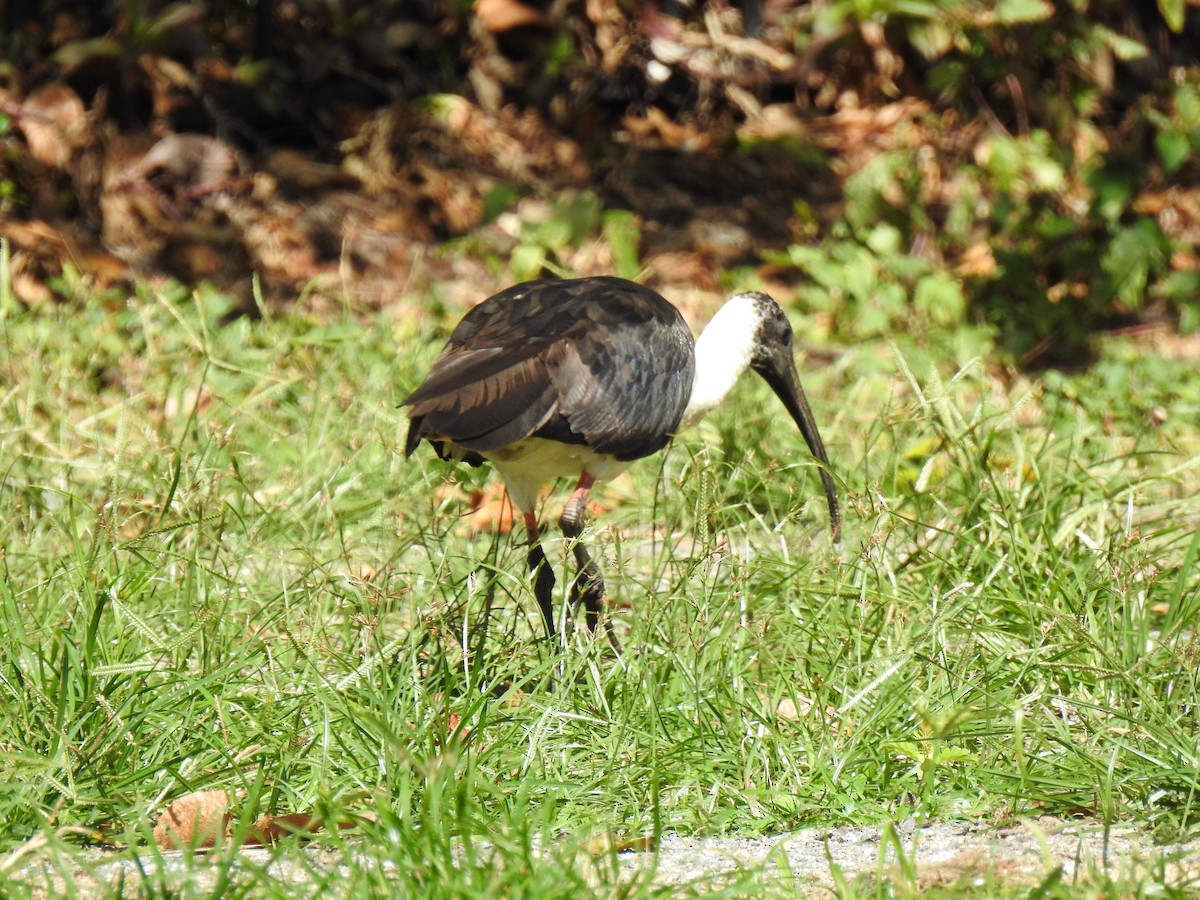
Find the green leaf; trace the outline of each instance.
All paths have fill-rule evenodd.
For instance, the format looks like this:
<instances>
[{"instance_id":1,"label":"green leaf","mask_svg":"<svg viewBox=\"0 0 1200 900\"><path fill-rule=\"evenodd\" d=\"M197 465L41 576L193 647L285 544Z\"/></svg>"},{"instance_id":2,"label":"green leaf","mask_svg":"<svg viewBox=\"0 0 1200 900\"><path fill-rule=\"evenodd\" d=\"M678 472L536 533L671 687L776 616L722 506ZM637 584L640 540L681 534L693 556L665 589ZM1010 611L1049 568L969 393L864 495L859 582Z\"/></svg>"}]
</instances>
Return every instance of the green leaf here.
<instances>
[{"instance_id":1,"label":"green leaf","mask_svg":"<svg viewBox=\"0 0 1200 900\"><path fill-rule=\"evenodd\" d=\"M1141 308L1151 272L1159 270L1165 262L1167 250L1166 241L1154 221L1143 216L1131 225L1120 230L1111 241L1101 261L1102 270L1112 279L1114 294L1130 309Z\"/></svg>"},{"instance_id":2,"label":"green leaf","mask_svg":"<svg viewBox=\"0 0 1200 900\"><path fill-rule=\"evenodd\" d=\"M956 746L941 747L936 754L936 762L940 765L946 764L971 762L976 760L976 755L965 748Z\"/></svg>"},{"instance_id":3,"label":"green leaf","mask_svg":"<svg viewBox=\"0 0 1200 900\"><path fill-rule=\"evenodd\" d=\"M1046 0L1001 0L996 4L995 11L996 19L999 23L1007 25L1040 22L1049 19L1053 14L1053 6Z\"/></svg>"},{"instance_id":4,"label":"green leaf","mask_svg":"<svg viewBox=\"0 0 1200 900\"><path fill-rule=\"evenodd\" d=\"M876 292L879 282L878 263L876 257L865 248L856 247L844 272L844 284L849 296L862 303L869 301Z\"/></svg>"},{"instance_id":5,"label":"green leaf","mask_svg":"<svg viewBox=\"0 0 1200 900\"><path fill-rule=\"evenodd\" d=\"M612 251L614 271L618 276L629 279L634 279L640 270L639 246L641 235L639 222L636 215L626 210L611 210L604 213L602 232Z\"/></svg>"},{"instance_id":6,"label":"green leaf","mask_svg":"<svg viewBox=\"0 0 1200 900\"><path fill-rule=\"evenodd\" d=\"M819 249L805 245L792 245L789 249L789 256L796 267L805 272L816 282L824 287L841 289L845 288L845 279L844 268L841 262L833 260L827 253Z\"/></svg>"},{"instance_id":7,"label":"green leaf","mask_svg":"<svg viewBox=\"0 0 1200 900\"><path fill-rule=\"evenodd\" d=\"M544 249L536 244L520 244L513 249L510 259L510 267L516 280L525 280L535 277L541 273L546 261Z\"/></svg>"},{"instance_id":8,"label":"green leaf","mask_svg":"<svg viewBox=\"0 0 1200 900\"><path fill-rule=\"evenodd\" d=\"M592 236L601 224L602 218L602 206L596 195L590 191L583 191L569 200L565 205L556 210L558 218L562 219L568 227L566 234L565 243L572 247L578 247L585 240Z\"/></svg>"},{"instance_id":9,"label":"green leaf","mask_svg":"<svg viewBox=\"0 0 1200 900\"><path fill-rule=\"evenodd\" d=\"M421 98L420 103L425 112L444 121L449 120L452 115L468 102L461 96L448 93L430 94Z\"/></svg>"},{"instance_id":10,"label":"green leaf","mask_svg":"<svg viewBox=\"0 0 1200 900\"><path fill-rule=\"evenodd\" d=\"M855 230L873 227L893 206L884 196L890 192L907 193L901 183L901 176L911 168L913 156L911 151L899 150L879 154L846 180L844 190L846 201L846 218Z\"/></svg>"},{"instance_id":11,"label":"green leaf","mask_svg":"<svg viewBox=\"0 0 1200 900\"><path fill-rule=\"evenodd\" d=\"M1138 187L1137 176L1117 160L1092 173L1089 179L1090 186L1095 193L1095 208L1102 218L1114 222L1123 216Z\"/></svg>"},{"instance_id":12,"label":"green leaf","mask_svg":"<svg viewBox=\"0 0 1200 900\"><path fill-rule=\"evenodd\" d=\"M1009 193L1022 173L1022 163L1023 153L1017 139L1001 135L995 135L981 142L981 162L983 167L996 182L996 186L1001 192Z\"/></svg>"},{"instance_id":13,"label":"green leaf","mask_svg":"<svg viewBox=\"0 0 1200 900\"><path fill-rule=\"evenodd\" d=\"M1179 329L1182 334L1188 335L1200 332L1200 306L1193 301L1181 304L1180 308Z\"/></svg>"},{"instance_id":14,"label":"green leaf","mask_svg":"<svg viewBox=\"0 0 1200 900\"><path fill-rule=\"evenodd\" d=\"M913 293L913 302L917 309L939 325L951 325L961 321L966 311L966 300L960 281L946 272L936 272L919 280Z\"/></svg>"},{"instance_id":15,"label":"green leaf","mask_svg":"<svg viewBox=\"0 0 1200 900\"><path fill-rule=\"evenodd\" d=\"M907 309L909 300L906 288L902 284L889 282L881 284L875 300L883 309L896 316L903 316Z\"/></svg>"},{"instance_id":16,"label":"green leaf","mask_svg":"<svg viewBox=\"0 0 1200 900\"><path fill-rule=\"evenodd\" d=\"M953 47L954 35L945 22L934 19L916 23L909 28L908 36L913 46L925 59L930 61L939 59L946 55Z\"/></svg>"},{"instance_id":17,"label":"green leaf","mask_svg":"<svg viewBox=\"0 0 1200 900\"><path fill-rule=\"evenodd\" d=\"M1150 55L1146 46L1138 41L1120 34L1104 26L1096 26L1096 32L1117 58L1123 61L1133 61L1146 58Z\"/></svg>"},{"instance_id":18,"label":"green leaf","mask_svg":"<svg viewBox=\"0 0 1200 900\"><path fill-rule=\"evenodd\" d=\"M1153 295L1157 298L1168 300L1173 304L1178 304L1181 311L1186 310L1190 304L1195 309L1195 298L1200 297L1200 272L1185 270L1180 270L1171 272L1156 282L1153 289Z\"/></svg>"},{"instance_id":19,"label":"green leaf","mask_svg":"<svg viewBox=\"0 0 1200 900\"><path fill-rule=\"evenodd\" d=\"M872 251L880 256L889 256L900 252L903 236L900 230L891 224L881 224L874 227L866 236L865 243Z\"/></svg>"},{"instance_id":20,"label":"green leaf","mask_svg":"<svg viewBox=\"0 0 1200 900\"><path fill-rule=\"evenodd\" d=\"M899 281L911 284L930 272L933 267L930 262L920 257L903 253L896 253L881 259L881 263L888 276Z\"/></svg>"},{"instance_id":21,"label":"green leaf","mask_svg":"<svg viewBox=\"0 0 1200 900\"><path fill-rule=\"evenodd\" d=\"M1173 100L1175 113L1184 128L1194 128L1200 125L1200 91L1194 85L1186 84L1181 86L1176 90Z\"/></svg>"},{"instance_id":22,"label":"green leaf","mask_svg":"<svg viewBox=\"0 0 1200 900\"><path fill-rule=\"evenodd\" d=\"M1165 129L1157 133L1155 140L1157 150L1164 167L1168 174L1174 173L1189 159L1192 154L1191 142L1188 135L1174 129Z\"/></svg>"},{"instance_id":23,"label":"green leaf","mask_svg":"<svg viewBox=\"0 0 1200 900\"><path fill-rule=\"evenodd\" d=\"M890 15L905 16L913 19L924 20L933 19L944 15L944 11L936 0L893 0L888 11Z\"/></svg>"},{"instance_id":24,"label":"green leaf","mask_svg":"<svg viewBox=\"0 0 1200 900\"><path fill-rule=\"evenodd\" d=\"M1185 20L1186 6L1186 0L1158 0L1158 8L1163 18L1170 30L1176 33L1182 32Z\"/></svg>"},{"instance_id":25,"label":"green leaf","mask_svg":"<svg viewBox=\"0 0 1200 900\"><path fill-rule=\"evenodd\" d=\"M125 49L121 42L107 38L95 38L70 42L62 46L53 56L53 61L64 67L68 72L97 60L102 59L116 60L122 58Z\"/></svg>"},{"instance_id":26,"label":"green leaf","mask_svg":"<svg viewBox=\"0 0 1200 900\"><path fill-rule=\"evenodd\" d=\"M483 209L481 221L484 225L492 222L512 205L519 195L518 189L513 185L505 183L501 183L490 189L484 196Z\"/></svg>"},{"instance_id":27,"label":"green leaf","mask_svg":"<svg viewBox=\"0 0 1200 900\"><path fill-rule=\"evenodd\" d=\"M921 762L925 758L925 754L921 746L915 742L905 741L889 741L884 743L883 748L898 756L901 756L916 762Z\"/></svg>"},{"instance_id":28,"label":"green leaf","mask_svg":"<svg viewBox=\"0 0 1200 900\"><path fill-rule=\"evenodd\" d=\"M149 41L157 41L169 36L181 28L204 21L208 13L204 3L176 3L165 8L148 23L145 34L145 39Z\"/></svg>"}]
</instances>

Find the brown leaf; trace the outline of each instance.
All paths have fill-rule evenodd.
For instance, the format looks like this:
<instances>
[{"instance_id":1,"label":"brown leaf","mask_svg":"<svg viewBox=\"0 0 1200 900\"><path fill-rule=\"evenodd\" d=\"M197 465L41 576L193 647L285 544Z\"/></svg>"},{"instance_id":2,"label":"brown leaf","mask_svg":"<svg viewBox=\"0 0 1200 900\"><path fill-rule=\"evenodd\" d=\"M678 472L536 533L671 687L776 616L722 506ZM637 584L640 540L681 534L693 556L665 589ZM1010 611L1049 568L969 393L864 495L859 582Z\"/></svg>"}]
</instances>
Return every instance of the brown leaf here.
<instances>
[{"instance_id":1,"label":"brown leaf","mask_svg":"<svg viewBox=\"0 0 1200 900\"><path fill-rule=\"evenodd\" d=\"M171 802L163 811L153 829L155 843L163 849L206 848L232 836L235 795L223 790L195 791ZM311 837L325 828L325 823L317 817L304 813L263 814L257 818L246 835L244 843L248 845L270 844L290 835ZM356 823L346 822L338 826L342 828L354 828Z\"/></svg>"},{"instance_id":2,"label":"brown leaf","mask_svg":"<svg viewBox=\"0 0 1200 900\"><path fill-rule=\"evenodd\" d=\"M761 107L756 115L749 116L744 124L737 129L738 137L743 140L756 139L771 141L787 138L805 140L809 131L795 104L776 103Z\"/></svg>"},{"instance_id":3,"label":"brown leaf","mask_svg":"<svg viewBox=\"0 0 1200 900\"><path fill-rule=\"evenodd\" d=\"M674 40L683 29L676 19L657 15L652 4L637 4L644 21L634 24L623 4L613 3L609 0L585 0L585 15L593 27L595 45L602 53L601 68L607 73L617 72L622 66L634 42L633 37L639 29L649 37L665 37ZM666 35L651 33L650 21L665 22ZM673 29L669 23L675 23Z\"/></svg>"},{"instance_id":4,"label":"brown leaf","mask_svg":"<svg viewBox=\"0 0 1200 900\"><path fill-rule=\"evenodd\" d=\"M310 192L339 188L358 189L361 180L341 165L323 162L292 148L280 148L272 151L264 163L264 167L280 181L295 189Z\"/></svg>"},{"instance_id":5,"label":"brown leaf","mask_svg":"<svg viewBox=\"0 0 1200 900\"><path fill-rule=\"evenodd\" d=\"M11 285L14 296L26 307L31 307L41 303L46 303L53 299L53 294L49 287L42 281L24 272L11 275Z\"/></svg>"},{"instance_id":6,"label":"brown leaf","mask_svg":"<svg viewBox=\"0 0 1200 900\"><path fill-rule=\"evenodd\" d=\"M813 706L813 701L806 697L799 697L798 700L785 696L778 702L775 712L779 718L796 721L809 714Z\"/></svg>"},{"instance_id":7,"label":"brown leaf","mask_svg":"<svg viewBox=\"0 0 1200 900\"><path fill-rule=\"evenodd\" d=\"M499 33L526 26L539 27L548 27L550 23L546 16L540 11L515 0L476 0L474 10L486 29L493 33Z\"/></svg>"},{"instance_id":8,"label":"brown leaf","mask_svg":"<svg viewBox=\"0 0 1200 900\"><path fill-rule=\"evenodd\" d=\"M966 250L962 255L954 271L959 276L965 278L990 278L997 271L997 265L989 245L985 242L979 242Z\"/></svg>"},{"instance_id":9,"label":"brown leaf","mask_svg":"<svg viewBox=\"0 0 1200 900\"><path fill-rule=\"evenodd\" d=\"M1131 208L1138 214L1154 216L1160 214L1170 203L1169 195L1165 192L1157 191L1144 191L1132 200Z\"/></svg>"},{"instance_id":10,"label":"brown leaf","mask_svg":"<svg viewBox=\"0 0 1200 900\"><path fill-rule=\"evenodd\" d=\"M512 530L514 521L514 508L506 493L503 483L497 480L489 483L483 489L472 492L470 499L470 512L466 518L468 529L471 534L491 533L506 534Z\"/></svg>"},{"instance_id":11,"label":"brown leaf","mask_svg":"<svg viewBox=\"0 0 1200 900\"><path fill-rule=\"evenodd\" d=\"M642 116L632 114L622 117L622 125L635 142L645 142L658 143L666 147L698 152L705 150L711 145L713 136L704 130L675 122L664 111L657 107L649 107Z\"/></svg>"},{"instance_id":12,"label":"brown leaf","mask_svg":"<svg viewBox=\"0 0 1200 900\"><path fill-rule=\"evenodd\" d=\"M39 219L35 219L27 221L14 221L5 224L5 236L14 247L27 249L32 251L43 248L48 244L53 245L57 249L65 247L66 240L63 234L48 223Z\"/></svg>"},{"instance_id":13,"label":"brown leaf","mask_svg":"<svg viewBox=\"0 0 1200 900\"><path fill-rule=\"evenodd\" d=\"M176 182L176 193L192 197L201 196L223 187L237 171L237 157L233 148L222 140L199 134L171 134L161 139L138 160L131 164L122 174L122 180L128 182L144 180L156 175L162 175Z\"/></svg>"},{"instance_id":14,"label":"brown leaf","mask_svg":"<svg viewBox=\"0 0 1200 900\"><path fill-rule=\"evenodd\" d=\"M86 110L77 93L65 84L51 83L35 90L22 104L16 122L25 138L31 156L41 164L62 170L69 163L74 149L86 141Z\"/></svg>"},{"instance_id":15,"label":"brown leaf","mask_svg":"<svg viewBox=\"0 0 1200 900\"><path fill-rule=\"evenodd\" d=\"M309 839L324 829L324 823L319 819L311 815L299 813L280 814L259 816L255 821L245 842L248 845L270 844L290 835L296 835Z\"/></svg>"},{"instance_id":16,"label":"brown leaf","mask_svg":"<svg viewBox=\"0 0 1200 900\"><path fill-rule=\"evenodd\" d=\"M143 54L138 60L138 65L144 74L150 91L153 116L156 120L165 120L172 114L175 108L201 92L196 76L186 67L167 57L154 54Z\"/></svg>"},{"instance_id":17,"label":"brown leaf","mask_svg":"<svg viewBox=\"0 0 1200 900\"><path fill-rule=\"evenodd\" d=\"M230 794L223 790L193 792L178 798L170 803L163 811L153 829L155 843L161 848L170 849L211 847L219 840L229 836L232 818Z\"/></svg>"}]
</instances>

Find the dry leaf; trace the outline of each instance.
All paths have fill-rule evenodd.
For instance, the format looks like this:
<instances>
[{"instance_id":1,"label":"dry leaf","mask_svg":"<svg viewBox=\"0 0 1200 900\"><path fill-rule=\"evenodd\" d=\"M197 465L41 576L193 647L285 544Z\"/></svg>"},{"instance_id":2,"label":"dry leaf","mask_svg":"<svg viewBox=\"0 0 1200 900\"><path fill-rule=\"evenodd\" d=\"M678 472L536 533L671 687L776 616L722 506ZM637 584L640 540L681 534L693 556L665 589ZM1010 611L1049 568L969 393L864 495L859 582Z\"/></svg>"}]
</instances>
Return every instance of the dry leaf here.
<instances>
[{"instance_id":1,"label":"dry leaf","mask_svg":"<svg viewBox=\"0 0 1200 900\"><path fill-rule=\"evenodd\" d=\"M242 798L222 789L190 793L174 800L163 811L153 829L155 843L162 849L208 848L231 836L235 801ZM269 844L291 835L310 837L324 829L325 823L317 817L303 813L283 813L279 814L264 814L256 819L245 838L245 845ZM341 823L340 828L354 828L355 822Z\"/></svg>"},{"instance_id":2,"label":"dry leaf","mask_svg":"<svg viewBox=\"0 0 1200 900\"><path fill-rule=\"evenodd\" d=\"M514 522L514 508L501 481L493 481L480 490L473 491L470 498L470 512L466 518L468 529L471 534L491 533L507 534L512 530Z\"/></svg>"},{"instance_id":3,"label":"dry leaf","mask_svg":"<svg viewBox=\"0 0 1200 900\"><path fill-rule=\"evenodd\" d=\"M51 83L36 90L29 95L21 106L16 122L25 138L31 156L41 164L59 169L64 169L71 159L72 151L84 141L84 130L86 123L86 111L83 103L76 92L65 84Z\"/></svg>"},{"instance_id":4,"label":"dry leaf","mask_svg":"<svg viewBox=\"0 0 1200 900\"><path fill-rule=\"evenodd\" d=\"M776 706L775 714L780 718L795 721L809 714L813 707L813 701L806 697L801 697L797 700L790 697L783 697Z\"/></svg>"},{"instance_id":5,"label":"dry leaf","mask_svg":"<svg viewBox=\"0 0 1200 900\"><path fill-rule=\"evenodd\" d=\"M32 307L39 304L50 302L53 298L53 294L49 287L41 280L27 273L21 272L12 274L10 280L13 294L25 307Z\"/></svg>"},{"instance_id":6,"label":"dry leaf","mask_svg":"<svg viewBox=\"0 0 1200 900\"><path fill-rule=\"evenodd\" d=\"M270 844L288 836L295 835L306 838L312 837L323 829L323 822L316 817L300 813L288 813L273 815L263 815L256 819L245 842L247 845ZM342 827L353 827L348 824Z\"/></svg>"},{"instance_id":7,"label":"dry leaf","mask_svg":"<svg viewBox=\"0 0 1200 900\"><path fill-rule=\"evenodd\" d=\"M218 139L198 134L171 134L158 141L141 157L128 165L121 173L118 182L125 189L139 189L158 194L167 189L171 195L169 199L176 206L184 200L204 196L232 184L238 169L236 153L230 145Z\"/></svg>"},{"instance_id":8,"label":"dry leaf","mask_svg":"<svg viewBox=\"0 0 1200 900\"><path fill-rule=\"evenodd\" d=\"M1135 197L1131 205L1132 210L1138 214L1154 216L1160 214L1170 203L1170 197L1166 192L1144 191Z\"/></svg>"},{"instance_id":9,"label":"dry leaf","mask_svg":"<svg viewBox=\"0 0 1200 900\"><path fill-rule=\"evenodd\" d=\"M476 0L474 10L486 29L493 33L499 33L525 26L548 27L549 22L545 15L538 10L513 0Z\"/></svg>"},{"instance_id":10,"label":"dry leaf","mask_svg":"<svg viewBox=\"0 0 1200 900\"><path fill-rule=\"evenodd\" d=\"M960 277L967 278L973 277L988 278L995 274L997 265L989 245L984 242L980 242L965 250L953 272Z\"/></svg>"},{"instance_id":11,"label":"dry leaf","mask_svg":"<svg viewBox=\"0 0 1200 900\"><path fill-rule=\"evenodd\" d=\"M212 847L219 839L228 837L232 820L231 801L228 791L222 790L192 792L171 802L161 814L153 830L155 842L160 848L171 849Z\"/></svg>"},{"instance_id":12,"label":"dry leaf","mask_svg":"<svg viewBox=\"0 0 1200 900\"><path fill-rule=\"evenodd\" d=\"M712 144L712 135L704 130L676 122L660 108L652 106L647 109L644 115L627 115L622 118L622 126L634 141L649 142L658 142L667 148L683 149L696 152L705 150Z\"/></svg>"}]
</instances>

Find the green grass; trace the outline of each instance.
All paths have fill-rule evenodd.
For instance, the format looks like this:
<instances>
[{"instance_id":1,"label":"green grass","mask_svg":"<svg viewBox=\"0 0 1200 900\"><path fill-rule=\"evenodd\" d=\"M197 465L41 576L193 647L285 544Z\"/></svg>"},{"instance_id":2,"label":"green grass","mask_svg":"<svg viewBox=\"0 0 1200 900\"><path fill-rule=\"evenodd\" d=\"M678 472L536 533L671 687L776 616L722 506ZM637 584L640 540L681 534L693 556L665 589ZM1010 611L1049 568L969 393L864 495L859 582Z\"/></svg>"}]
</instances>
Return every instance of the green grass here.
<instances>
[{"instance_id":1,"label":"green grass","mask_svg":"<svg viewBox=\"0 0 1200 900\"><path fill-rule=\"evenodd\" d=\"M614 858L585 852L594 834L778 834L806 826L1050 814L1137 823L1165 842L1193 835L1200 803L1196 612L1200 606L1200 392L1194 362L1165 360L1116 341L1088 373L1002 381L946 344L861 345L823 369L801 366L847 506L844 543L831 546L818 482L801 439L765 387L746 380L727 409L601 494L612 508L589 531L607 573L624 659L579 632L564 650L542 641L519 538L468 532L465 495L487 476L398 452L407 422L395 403L418 381L452 322L412 323L369 314L225 321L220 297L146 291L134 299L22 310L0 303L0 760L0 893L23 894L9 855L24 847L59 875L97 864L94 846L150 846L150 827L165 802L195 789L243 790L242 826L264 811L312 811L359 827L318 837L317 845L356 854L337 892L513 896L652 895L649 872L618 888ZM125 878L126 892L154 896L288 896L278 877L220 850L203 861L228 881L209 887L153 871ZM1018 896L1021 891L989 882L975 896ZM294 840L271 852L309 866ZM845 895L875 896L877 887L849 881ZM1049 884L1042 896L1072 896L1072 885ZM563 571L565 547L547 547Z\"/></svg>"}]
</instances>

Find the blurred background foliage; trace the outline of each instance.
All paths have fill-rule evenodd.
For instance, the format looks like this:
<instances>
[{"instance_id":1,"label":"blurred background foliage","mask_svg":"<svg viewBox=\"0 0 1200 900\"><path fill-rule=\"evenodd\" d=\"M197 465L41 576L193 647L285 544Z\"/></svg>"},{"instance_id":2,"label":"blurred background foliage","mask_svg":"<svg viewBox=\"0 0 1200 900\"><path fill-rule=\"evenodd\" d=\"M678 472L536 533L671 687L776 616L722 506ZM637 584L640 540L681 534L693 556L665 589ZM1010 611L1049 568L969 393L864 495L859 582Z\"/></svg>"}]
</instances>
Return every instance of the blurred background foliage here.
<instances>
[{"instance_id":1,"label":"blurred background foliage","mask_svg":"<svg viewBox=\"0 0 1200 900\"><path fill-rule=\"evenodd\" d=\"M710 291L752 282L794 292L836 341L968 325L1026 367L1086 364L1090 336L1102 328L1200 328L1200 7L1192 0L863 0L703 2L618 0L195 0L191 2L0 0L0 199L15 299L28 305L106 289L118 296L139 278L213 282L246 309L321 294L380 306L417 287L461 281L472 294L507 278L606 271Z\"/></svg>"}]
</instances>

